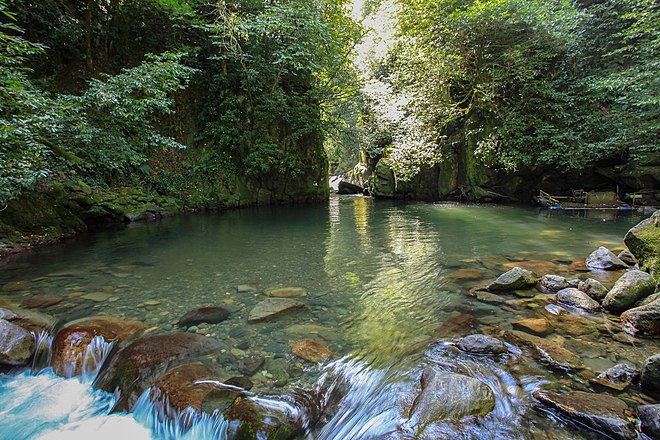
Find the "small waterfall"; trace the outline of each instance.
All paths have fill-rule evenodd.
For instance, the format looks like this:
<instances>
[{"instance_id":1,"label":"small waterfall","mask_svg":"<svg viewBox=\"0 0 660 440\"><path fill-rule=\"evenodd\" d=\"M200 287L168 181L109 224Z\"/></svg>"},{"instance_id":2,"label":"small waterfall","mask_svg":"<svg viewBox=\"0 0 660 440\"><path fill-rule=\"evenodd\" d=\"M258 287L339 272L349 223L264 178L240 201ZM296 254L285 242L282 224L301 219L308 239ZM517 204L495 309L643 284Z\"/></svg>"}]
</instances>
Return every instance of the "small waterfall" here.
<instances>
[{"instance_id":1,"label":"small waterfall","mask_svg":"<svg viewBox=\"0 0 660 440\"><path fill-rule=\"evenodd\" d=\"M32 332L30 333L34 341L34 352L32 357L31 372L35 374L43 369L46 365L50 365L50 359L51 347L53 338L47 330L42 330L38 333Z\"/></svg>"}]
</instances>

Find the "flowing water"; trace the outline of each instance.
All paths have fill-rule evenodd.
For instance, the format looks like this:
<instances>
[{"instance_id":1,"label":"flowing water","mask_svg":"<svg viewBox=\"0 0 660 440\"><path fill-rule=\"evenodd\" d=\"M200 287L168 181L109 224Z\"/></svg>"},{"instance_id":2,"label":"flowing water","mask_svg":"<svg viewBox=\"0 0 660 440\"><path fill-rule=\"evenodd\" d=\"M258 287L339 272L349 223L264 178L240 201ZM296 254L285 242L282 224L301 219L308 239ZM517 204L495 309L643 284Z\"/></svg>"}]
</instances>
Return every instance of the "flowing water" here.
<instances>
[{"instance_id":1,"label":"flowing water","mask_svg":"<svg viewBox=\"0 0 660 440\"><path fill-rule=\"evenodd\" d=\"M535 410L531 392L544 384L570 381L579 388L589 390L588 376L552 370L509 343L509 354L493 359L465 355L452 344L460 337L477 332L496 334L521 318L542 316L550 297L529 291L495 297L476 297L470 288L485 284L516 264L526 266L541 274L597 277L610 287L615 279L606 273L578 273L579 261L597 247L623 248L623 234L641 218L612 212L565 213L526 208L446 204L395 204L358 197L333 197L327 206L249 209L212 215L181 216L156 223L137 223L121 229L91 232L64 244L16 257L0 265L0 307L27 304L64 322L92 315L105 314L141 321L150 332L195 331L224 341L231 349L211 358L227 372L223 379L237 375L240 360L253 354L264 355L267 363L252 377L254 400L270 394L290 397L269 402L289 405L306 430L308 439L411 438L592 438L548 414ZM185 428L165 423L145 394L134 414L109 414L115 396L91 389L91 376L62 380L47 369L37 375L0 376L0 439L29 438L172 438L224 438L227 426L221 417L206 416ZM484 417L433 423L423 429L409 411L417 395L422 371L428 368L471 376L488 385L495 395L495 409ZM582 358L588 369L596 374L622 361L638 365L660 348L657 342L627 339L606 315L575 316L575 321L566 320L551 337ZM267 323L247 323L248 312L265 297L267 288L303 287L307 307ZM325 342L337 356L326 365L315 365L291 356L291 346L305 337ZM230 320L183 330L176 325L179 317L199 306L221 306L230 311ZM621 395L633 403L634 396Z\"/></svg>"}]
</instances>

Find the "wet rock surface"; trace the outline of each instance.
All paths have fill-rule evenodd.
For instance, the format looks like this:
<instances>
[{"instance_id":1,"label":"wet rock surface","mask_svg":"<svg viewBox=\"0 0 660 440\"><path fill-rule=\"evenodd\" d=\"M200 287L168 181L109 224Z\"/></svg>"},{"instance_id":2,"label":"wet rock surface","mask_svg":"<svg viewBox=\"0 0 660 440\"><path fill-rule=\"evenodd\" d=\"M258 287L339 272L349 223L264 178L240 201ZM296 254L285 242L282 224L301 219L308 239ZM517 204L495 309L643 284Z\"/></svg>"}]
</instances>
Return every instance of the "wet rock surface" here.
<instances>
[{"instance_id":1,"label":"wet rock surface","mask_svg":"<svg viewBox=\"0 0 660 440\"><path fill-rule=\"evenodd\" d=\"M471 354L484 355L495 355L507 352L507 347L503 342L496 338L481 334L475 334L464 337L459 341L458 346L461 350Z\"/></svg>"},{"instance_id":2,"label":"wet rock surface","mask_svg":"<svg viewBox=\"0 0 660 440\"><path fill-rule=\"evenodd\" d=\"M197 411L201 411L203 401L208 394L217 389L216 385L207 382L197 383L199 381L208 381L217 380L222 373L215 368L202 363L191 363L178 366L170 370L159 378L153 386L156 391L152 397L154 401L166 401L176 410L181 411L187 408L191 408Z\"/></svg>"},{"instance_id":3,"label":"wet rock surface","mask_svg":"<svg viewBox=\"0 0 660 440\"><path fill-rule=\"evenodd\" d=\"M642 432L654 439L660 438L660 404L655 404L653 405L641 405L636 409L637 417L640 419Z\"/></svg>"},{"instance_id":4,"label":"wet rock surface","mask_svg":"<svg viewBox=\"0 0 660 440\"><path fill-rule=\"evenodd\" d=\"M522 289L533 286L536 282L536 276L530 271L519 267L515 267L501 275L495 280L487 286L487 290L491 292L507 292L515 290Z\"/></svg>"},{"instance_id":5,"label":"wet rock surface","mask_svg":"<svg viewBox=\"0 0 660 440\"><path fill-rule=\"evenodd\" d=\"M524 346L532 349L532 354L537 360L548 363L553 367L563 369L580 369L584 367L582 359L571 351L550 340L532 335L521 331L512 330L504 332L503 335L506 339L517 345Z\"/></svg>"},{"instance_id":6,"label":"wet rock surface","mask_svg":"<svg viewBox=\"0 0 660 440\"><path fill-rule=\"evenodd\" d=\"M144 327L141 322L123 320L115 317L105 316L97 316L80 320L67 325L59 331L53 340L51 351L51 365L56 373L61 376L68 377L80 375L83 371L83 362L87 348L95 337L100 336L107 342L114 342L131 338L143 332ZM87 365L93 369L96 365Z\"/></svg>"},{"instance_id":7,"label":"wet rock surface","mask_svg":"<svg viewBox=\"0 0 660 440\"><path fill-rule=\"evenodd\" d=\"M639 371L627 364L618 364L598 375L596 378L591 380L591 382L600 385L619 391L621 391L628 387L631 383L639 377Z\"/></svg>"},{"instance_id":8,"label":"wet rock surface","mask_svg":"<svg viewBox=\"0 0 660 440\"><path fill-rule=\"evenodd\" d=\"M287 288L282 288L266 289L266 294L272 297L281 298L291 298L302 297L307 296L305 289L298 287L289 287Z\"/></svg>"},{"instance_id":9,"label":"wet rock surface","mask_svg":"<svg viewBox=\"0 0 660 440\"><path fill-rule=\"evenodd\" d=\"M542 404L555 410L568 420L581 425L585 425L595 431L616 439L636 439L637 435L634 425L627 418L632 412L622 400L605 394L599 394L575 391L565 394L560 394L548 391L536 390L533 394Z\"/></svg>"},{"instance_id":10,"label":"wet rock surface","mask_svg":"<svg viewBox=\"0 0 660 440\"><path fill-rule=\"evenodd\" d=\"M306 307L304 303L295 300L284 298L268 298L255 305L255 306L250 312L248 318L248 322L258 322L271 320L298 309Z\"/></svg>"},{"instance_id":11,"label":"wet rock surface","mask_svg":"<svg viewBox=\"0 0 660 440\"><path fill-rule=\"evenodd\" d=\"M600 304L585 293L575 288L567 288L559 291L556 296L557 302L562 305L580 309L589 312L597 312L600 308Z\"/></svg>"},{"instance_id":12,"label":"wet rock surface","mask_svg":"<svg viewBox=\"0 0 660 440\"><path fill-rule=\"evenodd\" d=\"M655 287L655 283L651 275L645 272L637 270L632 270L622 275L615 284L603 300L603 307L615 313L619 313L631 308L639 301L652 294Z\"/></svg>"},{"instance_id":13,"label":"wet rock surface","mask_svg":"<svg viewBox=\"0 0 660 440\"><path fill-rule=\"evenodd\" d=\"M300 341L292 346L292 353L296 356L309 362L318 363L330 359L333 355L332 351L324 344L322 342L306 338Z\"/></svg>"},{"instance_id":14,"label":"wet rock surface","mask_svg":"<svg viewBox=\"0 0 660 440\"><path fill-rule=\"evenodd\" d=\"M547 320L543 318L528 318L511 322L514 329L523 331L534 335L541 336L545 335L551 332L552 330Z\"/></svg>"},{"instance_id":15,"label":"wet rock surface","mask_svg":"<svg viewBox=\"0 0 660 440\"><path fill-rule=\"evenodd\" d=\"M655 396L660 397L660 354L657 354L650 357L646 360L641 372L640 383L641 388L643 391Z\"/></svg>"},{"instance_id":16,"label":"wet rock surface","mask_svg":"<svg viewBox=\"0 0 660 440\"><path fill-rule=\"evenodd\" d=\"M585 293L590 297L598 301L602 301L608 293L608 289L600 282L592 278L587 279L579 282L578 289Z\"/></svg>"},{"instance_id":17,"label":"wet rock surface","mask_svg":"<svg viewBox=\"0 0 660 440\"><path fill-rule=\"evenodd\" d=\"M224 321L229 318L229 311L221 307L201 307L187 313L179 319L179 325L182 327L189 327L198 325L203 323L216 324Z\"/></svg>"},{"instance_id":18,"label":"wet rock surface","mask_svg":"<svg viewBox=\"0 0 660 440\"><path fill-rule=\"evenodd\" d=\"M586 258L586 264L587 266L594 269L609 270L613 270L624 269L628 267L627 264L622 261L613 253L608 249L601 246Z\"/></svg>"},{"instance_id":19,"label":"wet rock surface","mask_svg":"<svg viewBox=\"0 0 660 440\"><path fill-rule=\"evenodd\" d=\"M34 342L32 336L25 329L3 319L0 319L0 364L15 366L26 365L32 356L34 348Z\"/></svg>"},{"instance_id":20,"label":"wet rock surface","mask_svg":"<svg viewBox=\"0 0 660 440\"><path fill-rule=\"evenodd\" d=\"M625 332L634 336L648 336L655 337L660 336L660 299L649 304L624 311L620 318Z\"/></svg>"}]
</instances>

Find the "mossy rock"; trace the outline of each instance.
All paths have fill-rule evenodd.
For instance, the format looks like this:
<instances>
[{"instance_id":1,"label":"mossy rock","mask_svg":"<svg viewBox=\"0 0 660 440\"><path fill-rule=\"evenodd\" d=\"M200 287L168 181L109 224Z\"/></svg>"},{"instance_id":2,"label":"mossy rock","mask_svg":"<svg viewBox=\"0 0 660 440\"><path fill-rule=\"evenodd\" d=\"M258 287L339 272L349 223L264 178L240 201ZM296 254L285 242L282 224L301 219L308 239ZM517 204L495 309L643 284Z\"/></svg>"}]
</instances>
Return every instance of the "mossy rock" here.
<instances>
[{"instance_id":1,"label":"mossy rock","mask_svg":"<svg viewBox=\"0 0 660 440\"><path fill-rule=\"evenodd\" d=\"M641 268L652 274L656 280L660 277L660 209L649 218L641 222L629 230L624 239L625 244L637 259Z\"/></svg>"}]
</instances>

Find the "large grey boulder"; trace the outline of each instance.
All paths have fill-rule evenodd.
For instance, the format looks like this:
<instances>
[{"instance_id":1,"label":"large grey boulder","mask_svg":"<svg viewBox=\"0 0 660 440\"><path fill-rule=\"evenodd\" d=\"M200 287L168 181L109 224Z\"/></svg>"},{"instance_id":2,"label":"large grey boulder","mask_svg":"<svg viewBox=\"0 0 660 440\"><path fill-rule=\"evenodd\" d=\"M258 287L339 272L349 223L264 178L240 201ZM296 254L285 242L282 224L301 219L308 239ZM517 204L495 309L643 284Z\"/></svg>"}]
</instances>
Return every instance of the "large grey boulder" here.
<instances>
[{"instance_id":1,"label":"large grey boulder","mask_svg":"<svg viewBox=\"0 0 660 440\"><path fill-rule=\"evenodd\" d=\"M626 245L639 262L641 268L645 269L653 273L657 276L660 271L660 210L656 210L650 218L644 220L629 230L624 239Z\"/></svg>"},{"instance_id":2,"label":"large grey boulder","mask_svg":"<svg viewBox=\"0 0 660 440\"><path fill-rule=\"evenodd\" d=\"M558 275L547 274L547 275L542 276L538 282L537 286L540 291L544 293L555 293L570 286L566 278Z\"/></svg>"},{"instance_id":3,"label":"large grey boulder","mask_svg":"<svg viewBox=\"0 0 660 440\"><path fill-rule=\"evenodd\" d=\"M0 319L0 364L13 366L26 365L33 354L34 344L33 338L25 329L3 319Z\"/></svg>"},{"instance_id":4,"label":"large grey boulder","mask_svg":"<svg viewBox=\"0 0 660 440\"><path fill-rule=\"evenodd\" d=\"M494 355L507 352L507 347L503 342L496 338L481 334L474 334L462 338L458 344L458 346L461 350L472 354L485 355Z\"/></svg>"},{"instance_id":5,"label":"large grey boulder","mask_svg":"<svg viewBox=\"0 0 660 440\"><path fill-rule=\"evenodd\" d=\"M628 266L607 248L601 246L587 257L586 264L590 269L614 270L627 268Z\"/></svg>"},{"instance_id":6,"label":"large grey boulder","mask_svg":"<svg viewBox=\"0 0 660 440\"><path fill-rule=\"evenodd\" d=\"M590 393L579 391L573 391L566 394L561 394L537 389L532 395L544 405L552 408L571 421L579 425L585 426L599 433L604 434L610 438L619 439L637 439L637 433L633 424L627 417L628 407L625 402L611 395Z\"/></svg>"},{"instance_id":7,"label":"large grey boulder","mask_svg":"<svg viewBox=\"0 0 660 440\"><path fill-rule=\"evenodd\" d=\"M603 284L596 280L592 278L587 279L579 282L578 289L582 291L595 300L599 301L599 302L603 300L607 294L608 290Z\"/></svg>"},{"instance_id":8,"label":"large grey boulder","mask_svg":"<svg viewBox=\"0 0 660 440\"><path fill-rule=\"evenodd\" d=\"M648 358L647 359L641 373L640 385L643 391L653 395L660 395L660 354L656 354Z\"/></svg>"},{"instance_id":9,"label":"large grey boulder","mask_svg":"<svg viewBox=\"0 0 660 440\"><path fill-rule=\"evenodd\" d=\"M620 317L624 331L634 336L660 336L660 299L648 304L627 310Z\"/></svg>"},{"instance_id":10,"label":"large grey boulder","mask_svg":"<svg viewBox=\"0 0 660 440\"><path fill-rule=\"evenodd\" d=\"M654 405L642 405L637 408L637 415L641 423L641 431L653 439L660 439L660 404L656 404Z\"/></svg>"},{"instance_id":11,"label":"large grey boulder","mask_svg":"<svg viewBox=\"0 0 660 440\"><path fill-rule=\"evenodd\" d=\"M429 367L424 370L421 377L421 390L414 400L408 416L415 425L424 426L437 421L448 419L460 419L466 416L484 416L494 409L495 401L493 392L486 384L474 378L459 374L439 370Z\"/></svg>"},{"instance_id":12,"label":"large grey boulder","mask_svg":"<svg viewBox=\"0 0 660 440\"><path fill-rule=\"evenodd\" d=\"M637 260L633 254L628 250L622 250L617 256L618 258L629 266L632 267L636 265L637 264Z\"/></svg>"},{"instance_id":13,"label":"large grey boulder","mask_svg":"<svg viewBox=\"0 0 660 440\"><path fill-rule=\"evenodd\" d=\"M579 308L588 312L597 312L600 308L600 304L585 293L575 288L567 288L559 291L556 296L557 302L560 304L575 308Z\"/></svg>"},{"instance_id":14,"label":"large grey boulder","mask_svg":"<svg viewBox=\"0 0 660 440\"><path fill-rule=\"evenodd\" d=\"M515 267L510 270L500 275L497 279L487 286L487 290L493 292L506 292L531 287L537 282L533 272L519 267Z\"/></svg>"},{"instance_id":15,"label":"large grey boulder","mask_svg":"<svg viewBox=\"0 0 660 440\"><path fill-rule=\"evenodd\" d=\"M655 287L655 283L651 275L645 272L638 270L631 270L622 275L617 281L614 286L608 293L603 301L603 307L615 313L619 313L631 308L639 301L652 294Z\"/></svg>"}]
</instances>

